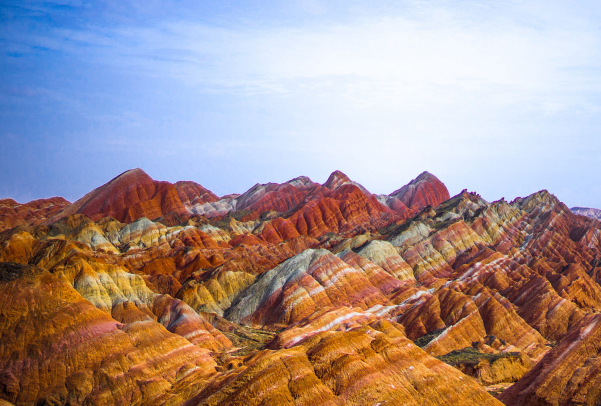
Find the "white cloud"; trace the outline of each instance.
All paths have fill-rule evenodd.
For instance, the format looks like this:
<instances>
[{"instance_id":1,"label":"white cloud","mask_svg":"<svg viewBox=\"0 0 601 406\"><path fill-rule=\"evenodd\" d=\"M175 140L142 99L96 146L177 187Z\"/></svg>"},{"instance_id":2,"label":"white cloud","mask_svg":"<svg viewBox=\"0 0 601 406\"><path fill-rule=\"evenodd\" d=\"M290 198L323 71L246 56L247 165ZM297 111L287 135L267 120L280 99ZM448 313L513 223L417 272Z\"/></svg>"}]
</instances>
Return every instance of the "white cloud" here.
<instances>
[{"instance_id":1,"label":"white cloud","mask_svg":"<svg viewBox=\"0 0 601 406\"><path fill-rule=\"evenodd\" d=\"M285 179L302 174L324 177L323 173L339 168L378 193L393 190L426 169L438 174L456 192L466 187L483 192L485 198L511 197L513 190L551 188L560 171L577 167L600 145L596 139L589 139L584 159L570 138L581 129L580 122L599 123L592 118L599 112L601 38L595 12L588 16L588 3L575 8L560 2L516 1L409 1L376 7L370 2L353 1L350 14L337 18L333 1L299 0L294 3L305 16L292 21L247 24L243 19L211 21L166 19L159 23L112 27L92 25L82 30L64 28L33 38L34 45L50 48L115 71L122 70L157 79L174 78L191 93L230 96L232 108L218 112L227 121L241 121L240 126L227 129L232 133L242 127L239 135L227 136L215 129L215 139L203 138L201 149L211 155L231 154L232 160L255 165L261 158L286 171ZM198 120L184 124L176 116L168 132L190 131L189 142L195 142L193 129L207 122L199 108Z\"/></svg>"},{"instance_id":2,"label":"white cloud","mask_svg":"<svg viewBox=\"0 0 601 406\"><path fill-rule=\"evenodd\" d=\"M392 105L410 110L423 108L427 105L459 105L474 98L488 106L503 106L520 104L523 108L538 109L552 113L576 107L587 110L590 106L579 93L599 90L598 72L590 74L580 68L599 64L596 50L600 48L598 33L560 25L556 27L548 20L544 30L502 17L475 21L472 14L459 14L445 9L428 7L420 11L418 19L397 15L379 16L345 22L291 27L270 27L260 28L234 27L220 28L194 23L167 23L160 27L131 28L99 33L61 32L61 36L80 42L88 41L100 46L87 50L76 49L74 45L63 45L101 63L140 68L149 74L173 76L193 86L201 86L204 90L290 94L302 91L313 91L315 96L364 105ZM39 41L46 46L56 47L55 41Z\"/></svg>"},{"instance_id":3,"label":"white cloud","mask_svg":"<svg viewBox=\"0 0 601 406\"><path fill-rule=\"evenodd\" d=\"M382 191L398 186L399 179L385 179L384 173L402 172L408 180L425 168L439 173L458 171L458 182L448 181L458 189L467 186L466 177L472 177L476 189L485 188L494 166L501 167L507 178L519 176L520 171L540 171L542 166L552 175L556 168L536 149L553 138L556 145L547 154L564 153L565 133L553 134L553 124L544 117L576 112L591 115L600 108L588 97L601 91L598 71L588 69L599 65L600 35L578 17L550 11L542 15L501 13L497 16L498 9L453 9L420 2L408 13L392 13L294 26L244 27L217 27L188 22L168 23L159 28L131 29L117 34L125 40L108 52L118 52L122 64L141 67L154 75L170 75L200 91L267 97L274 114L290 115L289 127L264 128L264 133L278 133L277 141L269 137L253 140L258 148L272 148L294 153L313 155L308 161L315 166L353 167L356 174L373 174L371 179L358 179ZM306 119L298 118L295 109L304 109ZM366 157L378 157L379 169Z\"/></svg>"}]
</instances>

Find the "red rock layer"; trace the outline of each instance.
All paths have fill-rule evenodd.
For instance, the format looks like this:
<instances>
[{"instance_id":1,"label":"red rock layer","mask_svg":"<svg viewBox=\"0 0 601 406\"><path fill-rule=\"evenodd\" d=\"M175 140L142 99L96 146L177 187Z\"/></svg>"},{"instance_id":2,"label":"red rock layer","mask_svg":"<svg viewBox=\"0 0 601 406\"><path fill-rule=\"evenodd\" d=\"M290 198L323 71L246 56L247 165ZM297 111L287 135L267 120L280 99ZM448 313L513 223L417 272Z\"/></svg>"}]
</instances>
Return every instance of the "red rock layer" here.
<instances>
[{"instance_id":1,"label":"red rock layer","mask_svg":"<svg viewBox=\"0 0 601 406\"><path fill-rule=\"evenodd\" d=\"M340 228L340 219L333 224L328 218L352 206L355 213L343 213L345 222L354 221L347 217L372 216L381 223L366 224L363 219L356 226L363 227L363 231L376 229L395 220L399 221L406 218L428 204L436 204L448 198L448 192L442 183L432 175L423 175L406 191L401 194L413 202L410 210L396 197L376 197L359 184L351 180L340 171L334 171L323 185L316 184L306 177L299 177L283 184L257 184L241 195L193 207L192 211L212 217L223 216L226 212L248 210L260 213L271 212L286 213L285 218L295 217L293 212L302 217L310 216L315 221L319 223L318 217L322 217L325 227L315 224L318 228L333 227L328 231L338 233ZM315 236L323 231L310 230L311 225L299 229L293 224L286 223L286 228L298 229L289 232ZM280 231L275 232L269 231L274 236L266 236L272 242L285 236L276 236ZM381 219L384 212L388 215L383 223ZM361 201L368 201L367 206ZM346 207L331 207L341 205Z\"/></svg>"},{"instance_id":2,"label":"red rock layer","mask_svg":"<svg viewBox=\"0 0 601 406\"><path fill-rule=\"evenodd\" d=\"M0 199L0 232L22 225L36 225L58 213L68 206L70 203L62 197L52 197L54 198L34 200L24 204L20 204L12 199Z\"/></svg>"},{"instance_id":3,"label":"red rock layer","mask_svg":"<svg viewBox=\"0 0 601 406\"><path fill-rule=\"evenodd\" d=\"M83 214L95 221L108 216L112 217L122 222L130 222L142 217L155 219L172 212L184 214L188 213L181 201L176 188L168 182L153 181L142 169L133 169L125 172L81 198L52 219L54 221L72 214L79 213Z\"/></svg>"},{"instance_id":4,"label":"red rock layer","mask_svg":"<svg viewBox=\"0 0 601 406\"><path fill-rule=\"evenodd\" d=\"M411 184L396 192L391 205L393 210L381 204L364 188L351 180L339 171L334 172L323 186L315 183L305 177L300 177L283 184L270 183L262 185L258 184L242 195L220 201L212 192L193 182L179 182L174 185L167 182L154 181L140 169L134 169L123 173L106 184L94 190L53 217L48 223L76 213L84 214L95 221L108 216L113 217L122 222L130 222L142 217L153 219L161 217L167 218L169 223L176 223L187 218L191 212L205 213L212 210L215 214L230 210L249 210L261 213L271 211L283 213L295 209L302 212L299 216L323 217L326 226L334 225L327 222L330 210L335 217L338 211L342 212L345 222L355 222L357 226L365 227L365 219L357 221L348 217L367 216L382 217L382 213L400 215L403 219L409 214L400 201L401 197L410 203L412 211L429 204L433 205L449 197L443 184L430 174L423 174ZM316 232L309 224L304 232L300 224L301 230L296 230L299 234L315 236ZM302 208L310 202L316 202L318 209ZM343 226L338 218L336 227L328 231L335 232ZM389 215L384 222L389 222L393 219ZM382 219L375 219L381 221L375 226L382 227ZM215 208L204 207L215 203ZM336 202L326 201L330 198Z\"/></svg>"},{"instance_id":5,"label":"red rock layer","mask_svg":"<svg viewBox=\"0 0 601 406\"><path fill-rule=\"evenodd\" d=\"M197 204L201 204L209 202L217 202L219 199L214 193L197 183L190 181L177 181L174 185L181 202L186 207L190 207Z\"/></svg>"},{"instance_id":6,"label":"red rock layer","mask_svg":"<svg viewBox=\"0 0 601 406\"><path fill-rule=\"evenodd\" d=\"M354 184L345 184L331 192L325 197L307 202L288 218L274 221L269 228L264 229L263 235L265 239L274 242L297 235L307 235L314 238L330 233L353 235L367 231L374 231L388 224L396 219L394 213L386 207L380 204L374 196L365 192Z\"/></svg>"},{"instance_id":7,"label":"red rock layer","mask_svg":"<svg viewBox=\"0 0 601 406\"><path fill-rule=\"evenodd\" d=\"M278 212L286 212L301 203L305 201L310 193L319 192L321 186L313 182L308 177L299 177L283 184L267 183L269 184L257 184L236 199L236 210L254 210L260 213L272 210Z\"/></svg>"},{"instance_id":8,"label":"red rock layer","mask_svg":"<svg viewBox=\"0 0 601 406\"><path fill-rule=\"evenodd\" d=\"M407 185L391 193L389 196L396 198L406 206L412 209L424 207L428 205L433 207L437 206L444 201L450 198L449 192L444 184L436 177L428 172L424 172Z\"/></svg>"},{"instance_id":9,"label":"red rock layer","mask_svg":"<svg viewBox=\"0 0 601 406\"><path fill-rule=\"evenodd\" d=\"M323 185L325 187L331 190L334 190L341 186L347 184L351 184L352 182L349 177L340 171L336 170L331 174Z\"/></svg>"},{"instance_id":10,"label":"red rock layer","mask_svg":"<svg viewBox=\"0 0 601 406\"><path fill-rule=\"evenodd\" d=\"M159 295L149 290L142 277L129 273L120 266L106 264L103 260L93 257L91 250L86 246L80 243L61 240L52 240L44 242L38 242L26 233L14 234L7 244L9 248L0 253L0 260L28 264L34 264L59 275L79 292L86 299L121 323L128 324L138 321L150 321L162 323L169 331L181 335L195 345L215 351L231 347L230 341L207 322L185 303L166 295Z\"/></svg>"}]
</instances>

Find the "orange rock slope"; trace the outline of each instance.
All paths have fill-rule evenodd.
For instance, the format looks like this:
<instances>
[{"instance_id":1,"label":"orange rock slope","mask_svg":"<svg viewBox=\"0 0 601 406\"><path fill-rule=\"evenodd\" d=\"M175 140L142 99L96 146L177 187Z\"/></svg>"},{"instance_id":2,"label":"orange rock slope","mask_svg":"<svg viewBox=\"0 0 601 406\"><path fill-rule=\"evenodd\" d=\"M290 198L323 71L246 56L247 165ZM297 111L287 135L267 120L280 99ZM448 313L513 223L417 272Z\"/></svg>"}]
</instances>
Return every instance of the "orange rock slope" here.
<instances>
[{"instance_id":1,"label":"orange rock slope","mask_svg":"<svg viewBox=\"0 0 601 406\"><path fill-rule=\"evenodd\" d=\"M27 206L44 208L25 215L6 199L6 230L0 234L0 398L16 404L292 404L432 404L502 404L481 385L517 382L499 398L507 404L594 404L598 364L596 346L597 313L601 311L601 222L574 214L546 190L511 202L489 202L465 191L451 199L443 183L427 172L391 194L377 196L336 170L323 185L301 176L283 184L259 184L242 194L219 198L195 182L156 182L139 169L121 175L70 205L60 201Z\"/></svg>"},{"instance_id":2,"label":"orange rock slope","mask_svg":"<svg viewBox=\"0 0 601 406\"><path fill-rule=\"evenodd\" d=\"M102 405L125 404L153 404L153 399L168 392L180 380L191 373L199 379L205 379L215 372L215 362L209 355L209 351L192 345L185 338L169 332L157 322L141 321L124 324L117 321L85 299L60 276L36 267L2 263L0 270L0 326L2 333L0 352L0 367L2 371L2 397L15 404L91 404Z\"/></svg>"},{"instance_id":3,"label":"orange rock slope","mask_svg":"<svg viewBox=\"0 0 601 406\"><path fill-rule=\"evenodd\" d=\"M601 356L601 315L588 315L565 337L560 344L551 351L529 372L517 383L501 395L501 400L508 405L598 405L601 401Z\"/></svg>"}]
</instances>

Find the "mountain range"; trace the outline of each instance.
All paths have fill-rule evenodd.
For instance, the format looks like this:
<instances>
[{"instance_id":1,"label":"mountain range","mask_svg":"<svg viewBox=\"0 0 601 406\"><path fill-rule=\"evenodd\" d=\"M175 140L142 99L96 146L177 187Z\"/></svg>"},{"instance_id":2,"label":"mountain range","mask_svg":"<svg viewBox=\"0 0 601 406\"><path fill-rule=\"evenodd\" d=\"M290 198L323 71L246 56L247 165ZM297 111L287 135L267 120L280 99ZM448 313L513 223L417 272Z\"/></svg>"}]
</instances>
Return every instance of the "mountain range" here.
<instances>
[{"instance_id":1,"label":"mountain range","mask_svg":"<svg viewBox=\"0 0 601 406\"><path fill-rule=\"evenodd\" d=\"M285 183L257 184L244 193L219 197L196 182L158 182L140 169L128 170L72 203L58 196L21 204L11 199L0 199L0 405L470 405L601 405L601 224L596 209L569 208L545 190L511 201L488 202L476 193L464 191L452 197L438 177L426 172L388 195L376 195L337 170L321 185L302 175Z\"/></svg>"}]
</instances>

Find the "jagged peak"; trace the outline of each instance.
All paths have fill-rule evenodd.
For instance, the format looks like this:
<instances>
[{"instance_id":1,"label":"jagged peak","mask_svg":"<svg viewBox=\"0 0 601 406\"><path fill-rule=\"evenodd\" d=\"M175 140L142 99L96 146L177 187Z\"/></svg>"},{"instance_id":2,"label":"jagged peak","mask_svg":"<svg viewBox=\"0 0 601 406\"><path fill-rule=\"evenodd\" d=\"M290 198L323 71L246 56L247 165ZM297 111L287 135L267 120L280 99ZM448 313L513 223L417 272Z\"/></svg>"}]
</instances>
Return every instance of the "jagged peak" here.
<instances>
[{"instance_id":1,"label":"jagged peak","mask_svg":"<svg viewBox=\"0 0 601 406\"><path fill-rule=\"evenodd\" d=\"M297 177L292 179L284 183L296 187L310 187L316 184L308 177L306 176L299 176Z\"/></svg>"},{"instance_id":2,"label":"jagged peak","mask_svg":"<svg viewBox=\"0 0 601 406\"><path fill-rule=\"evenodd\" d=\"M512 203L524 204L533 200L541 201L554 200L558 201L557 197L552 194L545 189L539 191L531 194L525 197L518 197L513 200Z\"/></svg>"},{"instance_id":3,"label":"jagged peak","mask_svg":"<svg viewBox=\"0 0 601 406\"><path fill-rule=\"evenodd\" d=\"M427 205L436 206L449 198L449 192L445 185L435 176L429 172L425 171L409 183L389 194L389 196L396 198L410 208L419 207L423 207Z\"/></svg>"},{"instance_id":4,"label":"jagged peak","mask_svg":"<svg viewBox=\"0 0 601 406\"><path fill-rule=\"evenodd\" d=\"M351 179L345 174L339 170L335 170L337 171L332 172L328 179L323 185L325 187L331 190L333 190L347 183L351 183Z\"/></svg>"},{"instance_id":5,"label":"jagged peak","mask_svg":"<svg viewBox=\"0 0 601 406\"><path fill-rule=\"evenodd\" d=\"M458 194L450 198L439 205L435 209L437 213L454 212L462 215L468 210L476 211L480 208L488 206L490 204L479 195L473 192L468 192L466 188Z\"/></svg>"},{"instance_id":6,"label":"jagged peak","mask_svg":"<svg viewBox=\"0 0 601 406\"><path fill-rule=\"evenodd\" d=\"M412 186L415 186L423 182L432 183L442 183L437 177L428 171L424 171L414 179L409 182L409 183L389 194L389 196L394 196L400 194Z\"/></svg>"},{"instance_id":7,"label":"jagged peak","mask_svg":"<svg viewBox=\"0 0 601 406\"><path fill-rule=\"evenodd\" d=\"M547 190L544 189L523 198L519 197L515 199L511 202L512 205L516 205L523 210L528 211L536 207L541 208L547 205L552 205L561 204L560 200L554 195Z\"/></svg>"},{"instance_id":8,"label":"jagged peak","mask_svg":"<svg viewBox=\"0 0 601 406\"><path fill-rule=\"evenodd\" d=\"M298 187L305 188L310 187L316 185L309 177L305 176L299 176L281 184L272 182L264 183L257 183L244 192L240 194L241 193L233 193L222 196L218 199L222 200L226 199L235 200L244 200L250 198L257 193L261 193L265 192L269 188L277 187L281 185L290 185L294 187Z\"/></svg>"},{"instance_id":9,"label":"jagged peak","mask_svg":"<svg viewBox=\"0 0 601 406\"><path fill-rule=\"evenodd\" d=\"M486 200L481 197L478 193L474 192L470 192L466 189L463 189L461 192L454 196L450 197L449 201L451 200L455 201L456 200L462 200L467 199L475 202L478 201L482 201L488 203Z\"/></svg>"}]
</instances>

